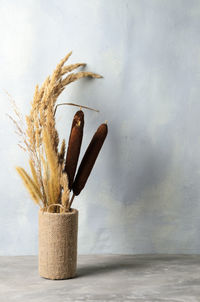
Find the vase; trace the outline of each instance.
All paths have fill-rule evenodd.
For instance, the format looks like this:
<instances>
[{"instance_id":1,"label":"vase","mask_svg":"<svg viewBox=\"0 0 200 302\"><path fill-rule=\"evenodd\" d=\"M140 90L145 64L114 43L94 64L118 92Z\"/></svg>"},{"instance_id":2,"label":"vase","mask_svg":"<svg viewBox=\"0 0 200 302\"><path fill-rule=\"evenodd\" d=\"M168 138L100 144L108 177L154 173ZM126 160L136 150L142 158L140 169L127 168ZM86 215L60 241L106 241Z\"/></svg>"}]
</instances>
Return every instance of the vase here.
<instances>
[{"instance_id":1,"label":"vase","mask_svg":"<svg viewBox=\"0 0 200 302\"><path fill-rule=\"evenodd\" d=\"M40 276L45 278L52 279L67 279L72 278L76 276L77 260L77 249L78 227L78 211L72 208L69 212L63 213L54 213L44 212L41 208L39 211L39 258L38 256L39 264L38 262Z\"/></svg>"}]
</instances>

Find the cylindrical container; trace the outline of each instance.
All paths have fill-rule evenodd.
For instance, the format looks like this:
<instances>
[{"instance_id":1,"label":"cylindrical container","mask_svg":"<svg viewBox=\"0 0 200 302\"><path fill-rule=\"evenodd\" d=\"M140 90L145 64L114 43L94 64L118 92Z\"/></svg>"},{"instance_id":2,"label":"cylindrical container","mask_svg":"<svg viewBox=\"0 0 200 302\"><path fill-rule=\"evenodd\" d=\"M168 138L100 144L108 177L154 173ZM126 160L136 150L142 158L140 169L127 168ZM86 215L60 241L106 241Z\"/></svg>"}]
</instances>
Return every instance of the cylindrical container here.
<instances>
[{"instance_id":1,"label":"cylindrical container","mask_svg":"<svg viewBox=\"0 0 200 302\"><path fill-rule=\"evenodd\" d=\"M77 259L77 248L78 226L78 212L75 208L70 210L72 211L64 213L53 213L45 212L41 210L39 212L39 272L40 276L50 279L66 279L74 277L76 275Z\"/></svg>"}]
</instances>

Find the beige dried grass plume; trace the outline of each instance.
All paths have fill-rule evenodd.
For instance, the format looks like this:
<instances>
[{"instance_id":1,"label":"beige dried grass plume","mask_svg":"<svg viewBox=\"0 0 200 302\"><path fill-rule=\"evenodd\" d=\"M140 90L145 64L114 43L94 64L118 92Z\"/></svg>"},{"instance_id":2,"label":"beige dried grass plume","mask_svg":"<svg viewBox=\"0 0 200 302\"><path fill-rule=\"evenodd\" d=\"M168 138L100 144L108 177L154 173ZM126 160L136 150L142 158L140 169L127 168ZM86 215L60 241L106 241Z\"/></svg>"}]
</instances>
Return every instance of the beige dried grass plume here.
<instances>
[{"instance_id":1,"label":"beige dried grass plume","mask_svg":"<svg viewBox=\"0 0 200 302\"><path fill-rule=\"evenodd\" d=\"M32 177L21 167L16 168L30 194L34 201L46 210L52 204L61 204L65 211L69 208L69 192L67 174L63 172L65 152L65 141L63 140L59 151L58 149L59 141L59 136L56 128L55 115L57 99L67 85L81 78L87 77L94 78L101 78L103 77L95 73L82 71L75 73L69 73L77 68L87 65L84 63L80 63L64 66L64 65L73 52L70 52L64 57L56 67L52 75L47 77L41 87L36 86L34 95L31 107L30 114L26 116L26 124L24 130L21 116L15 106L16 119L11 118L17 128L18 133L23 141L19 145L29 155L29 163Z\"/></svg>"}]
</instances>

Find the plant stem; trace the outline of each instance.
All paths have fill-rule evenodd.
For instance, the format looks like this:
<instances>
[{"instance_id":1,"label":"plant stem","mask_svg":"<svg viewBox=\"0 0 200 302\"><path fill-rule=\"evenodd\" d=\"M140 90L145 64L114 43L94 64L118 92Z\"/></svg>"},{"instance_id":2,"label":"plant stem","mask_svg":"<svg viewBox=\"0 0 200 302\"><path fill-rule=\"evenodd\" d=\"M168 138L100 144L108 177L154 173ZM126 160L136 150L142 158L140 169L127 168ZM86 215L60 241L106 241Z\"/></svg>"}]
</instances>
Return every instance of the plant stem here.
<instances>
[{"instance_id":1,"label":"plant stem","mask_svg":"<svg viewBox=\"0 0 200 302\"><path fill-rule=\"evenodd\" d=\"M68 210L70 210L72 204L75 197L75 195L74 193L70 201L69 205Z\"/></svg>"},{"instance_id":2,"label":"plant stem","mask_svg":"<svg viewBox=\"0 0 200 302\"><path fill-rule=\"evenodd\" d=\"M59 103L61 104L57 104L55 107L54 113L54 117L58 106L65 105L77 106L78 107L87 109L98 112L100 111L86 106L85 106L72 103Z\"/></svg>"}]
</instances>

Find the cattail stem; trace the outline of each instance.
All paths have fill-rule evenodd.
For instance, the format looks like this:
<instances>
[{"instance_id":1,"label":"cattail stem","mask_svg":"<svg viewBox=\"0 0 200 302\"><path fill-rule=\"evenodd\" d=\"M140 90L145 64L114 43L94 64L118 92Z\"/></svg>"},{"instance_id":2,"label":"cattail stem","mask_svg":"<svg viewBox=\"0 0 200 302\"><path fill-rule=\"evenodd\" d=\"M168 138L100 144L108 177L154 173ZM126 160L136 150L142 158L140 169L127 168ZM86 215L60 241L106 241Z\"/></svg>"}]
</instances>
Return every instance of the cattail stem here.
<instances>
[{"instance_id":1,"label":"cattail stem","mask_svg":"<svg viewBox=\"0 0 200 302\"><path fill-rule=\"evenodd\" d=\"M72 204L75 197L75 195L74 193L70 201L69 205L68 210L70 210Z\"/></svg>"}]
</instances>

